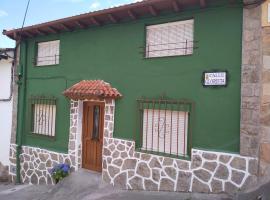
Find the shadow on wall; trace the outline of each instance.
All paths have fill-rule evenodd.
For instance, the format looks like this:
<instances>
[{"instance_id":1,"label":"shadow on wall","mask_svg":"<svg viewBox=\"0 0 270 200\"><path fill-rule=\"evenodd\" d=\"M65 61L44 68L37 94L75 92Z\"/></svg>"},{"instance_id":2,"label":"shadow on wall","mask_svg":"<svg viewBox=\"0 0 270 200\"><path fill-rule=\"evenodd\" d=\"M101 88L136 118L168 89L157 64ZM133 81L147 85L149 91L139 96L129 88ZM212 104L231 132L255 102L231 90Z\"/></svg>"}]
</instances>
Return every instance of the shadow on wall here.
<instances>
[{"instance_id":1,"label":"shadow on wall","mask_svg":"<svg viewBox=\"0 0 270 200\"><path fill-rule=\"evenodd\" d=\"M9 182L9 172L8 174L9 170L8 166L4 166L0 161L0 183L3 182Z\"/></svg>"}]
</instances>

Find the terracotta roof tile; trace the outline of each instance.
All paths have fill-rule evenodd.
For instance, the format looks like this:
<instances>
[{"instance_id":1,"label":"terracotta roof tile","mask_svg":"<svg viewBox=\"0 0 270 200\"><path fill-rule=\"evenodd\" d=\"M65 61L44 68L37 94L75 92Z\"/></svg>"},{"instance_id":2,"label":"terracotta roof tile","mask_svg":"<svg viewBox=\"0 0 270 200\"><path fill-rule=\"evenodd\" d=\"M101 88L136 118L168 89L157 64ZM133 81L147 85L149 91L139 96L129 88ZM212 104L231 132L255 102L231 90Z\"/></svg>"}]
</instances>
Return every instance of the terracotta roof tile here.
<instances>
[{"instance_id":1,"label":"terracotta roof tile","mask_svg":"<svg viewBox=\"0 0 270 200\"><path fill-rule=\"evenodd\" d=\"M105 82L102 80L84 80L74 85L63 92L63 94L67 97L71 99L87 99L95 97L109 98L113 98L114 99L122 97L122 96L118 91L118 90L112 87L111 86L110 84Z\"/></svg>"}]
</instances>

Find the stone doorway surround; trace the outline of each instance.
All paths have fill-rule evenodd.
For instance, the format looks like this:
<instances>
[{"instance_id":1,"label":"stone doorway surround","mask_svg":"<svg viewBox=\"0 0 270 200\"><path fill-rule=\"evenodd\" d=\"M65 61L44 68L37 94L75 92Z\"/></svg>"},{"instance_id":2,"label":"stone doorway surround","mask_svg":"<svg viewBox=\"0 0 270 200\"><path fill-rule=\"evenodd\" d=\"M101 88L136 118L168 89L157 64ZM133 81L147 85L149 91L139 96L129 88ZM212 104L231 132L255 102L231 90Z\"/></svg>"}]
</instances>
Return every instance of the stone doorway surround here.
<instances>
[{"instance_id":1,"label":"stone doorway surround","mask_svg":"<svg viewBox=\"0 0 270 200\"><path fill-rule=\"evenodd\" d=\"M75 160L75 164L74 168L77 170L82 167L82 141L83 107L83 101L92 102L90 101L97 102L102 102L105 104L104 111L104 129L103 136L104 138L108 137L112 137L113 132L115 104L115 99L123 96L114 88L113 88L107 83L101 80L96 80L92 81L81 81L65 91L64 95L71 98L70 117L70 125L69 150L69 154L73 156Z\"/></svg>"},{"instance_id":2,"label":"stone doorway surround","mask_svg":"<svg viewBox=\"0 0 270 200\"><path fill-rule=\"evenodd\" d=\"M82 128L83 106L83 102L85 101L79 100L77 101L71 100L70 117L70 123L71 127L70 127L69 148L69 154L73 156L75 165L74 164L74 169L77 170L82 167ZM114 119L115 101L112 99L107 99L101 102L105 102L104 126L104 133L103 131L104 138L108 137L112 137L114 125Z\"/></svg>"}]
</instances>

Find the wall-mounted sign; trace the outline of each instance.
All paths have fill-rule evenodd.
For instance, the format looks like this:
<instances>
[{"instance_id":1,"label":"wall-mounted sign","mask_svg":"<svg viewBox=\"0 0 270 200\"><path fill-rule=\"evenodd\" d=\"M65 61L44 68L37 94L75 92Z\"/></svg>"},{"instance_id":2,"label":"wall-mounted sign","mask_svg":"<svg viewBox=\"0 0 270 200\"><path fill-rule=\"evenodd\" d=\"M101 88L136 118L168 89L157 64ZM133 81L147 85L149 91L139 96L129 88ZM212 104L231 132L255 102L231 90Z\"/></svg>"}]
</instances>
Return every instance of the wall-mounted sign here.
<instances>
[{"instance_id":1,"label":"wall-mounted sign","mask_svg":"<svg viewBox=\"0 0 270 200\"><path fill-rule=\"evenodd\" d=\"M227 85L228 79L227 75L227 71L207 71L209 72L204 72L203 75L202 80L203 78L203 86L208 87L226 87Z\"/></svg>"}]
</instances>

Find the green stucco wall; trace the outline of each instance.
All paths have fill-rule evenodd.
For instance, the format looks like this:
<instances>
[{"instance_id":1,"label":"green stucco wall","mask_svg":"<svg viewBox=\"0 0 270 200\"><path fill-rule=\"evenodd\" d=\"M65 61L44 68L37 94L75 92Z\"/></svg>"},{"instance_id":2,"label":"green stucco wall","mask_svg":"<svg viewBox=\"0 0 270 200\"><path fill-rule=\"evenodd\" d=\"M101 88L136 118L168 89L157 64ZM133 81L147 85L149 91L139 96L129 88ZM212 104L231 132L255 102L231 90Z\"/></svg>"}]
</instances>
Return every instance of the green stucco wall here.
<instances>
[{"instance_id":1,"label":"green stucco wall","mask_svg":"<svg viewBox=\"0 0 270 200\"><path fill-rule=\"evenodd\" d=\"M26 93L27 99L32 95L52 95L57 97L57 116L56 139L49 139L45 137L31 135L27 129L27 123L23 135L23 144L42 147L63 152L67 151L69 132L69 101L61 94L66 88L83 79L102 79L109 83L123 94L123 98L116 102L116 109L114 137L132 139L134 134L139 135L139 128L137 122L137 99L143 96L149 98L158 97L165 94L169 98L177 99L186 98L193 100L196 104L195 113L195 119L193 126L192 146L198 148L235 152L239 152L240 118L240 88L242 21L242 6L227 6L202 10L195 9L177 14L173 13L141 19L137 21L112 25L31 39L27 41L27 51L23 51L26 41L22 46L22 59L26 54L27 60L21 59L22 65L27 65L27 84ZM194 54L190 56L169 57L163 58L143 59L142 48L145 43L145 25L178 20L194 18L195 28L194 26L195 37L199 48L194 50ZM34 67L35 47L37 41L46 41L60 38L60 64L56 66ZM203 88L201 82L202 71L214 69L229 70L229 85L225 88ZM24 119L30 119L30 113L26 111Z\"/></svg>"}]
</instances>

